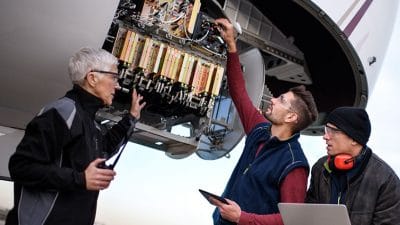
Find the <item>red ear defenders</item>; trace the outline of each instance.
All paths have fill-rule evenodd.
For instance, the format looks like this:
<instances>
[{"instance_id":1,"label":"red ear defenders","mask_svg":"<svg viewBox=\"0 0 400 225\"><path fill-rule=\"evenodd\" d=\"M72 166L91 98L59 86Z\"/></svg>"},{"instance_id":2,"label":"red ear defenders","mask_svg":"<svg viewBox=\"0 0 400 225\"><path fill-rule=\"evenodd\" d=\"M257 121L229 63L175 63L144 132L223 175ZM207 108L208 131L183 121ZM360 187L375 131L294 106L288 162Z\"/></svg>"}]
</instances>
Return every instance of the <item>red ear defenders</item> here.
<instances>
[{"instance_id":1,"label":"red ear defenders","mask_svg":"<svg viewBox=\"0 0 400 225\"><path fill-rule=\"evenodd\" d=\"M327 163L330 169L334 171L344 171L349 170L353 168L355 163L355 158L348 154L339 154L337 155L328 157Z\"/></svg>"}]
</instances>

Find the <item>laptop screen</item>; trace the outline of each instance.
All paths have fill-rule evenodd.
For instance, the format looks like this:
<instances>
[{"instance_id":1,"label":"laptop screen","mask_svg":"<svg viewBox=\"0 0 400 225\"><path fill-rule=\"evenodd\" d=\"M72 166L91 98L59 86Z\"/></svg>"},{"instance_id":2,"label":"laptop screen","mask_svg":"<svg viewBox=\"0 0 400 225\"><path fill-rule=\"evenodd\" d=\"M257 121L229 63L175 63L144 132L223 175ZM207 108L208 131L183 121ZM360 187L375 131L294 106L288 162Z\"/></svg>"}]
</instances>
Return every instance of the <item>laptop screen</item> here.
<instances>
[{"instance_id":1,"label":"laptop screen","mask_svg":"<svg viewBox=\"0 0 400 225\"><path fill-rule=\"evenodd\" d=\"M351 225L346 206L341 204L322 204L300 203L279 203L278 207L284 223L284 225Z\"/></svg>"}]
</instances>

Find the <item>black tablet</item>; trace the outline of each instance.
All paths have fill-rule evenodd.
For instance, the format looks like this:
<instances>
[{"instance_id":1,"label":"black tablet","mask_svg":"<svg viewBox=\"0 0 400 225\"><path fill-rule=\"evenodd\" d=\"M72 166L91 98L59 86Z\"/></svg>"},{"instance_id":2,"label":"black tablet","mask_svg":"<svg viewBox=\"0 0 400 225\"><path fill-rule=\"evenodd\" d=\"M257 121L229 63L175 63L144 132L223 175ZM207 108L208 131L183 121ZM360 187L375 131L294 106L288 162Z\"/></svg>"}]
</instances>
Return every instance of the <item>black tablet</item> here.
<instances>
[{"instance_id":1,"label":"black tablet","mask_svg":"<svg viewBox=\"0 0 400 225\"><path fill-rule=\"evenodd\" d=\"M220 201L225 204L229 204L226 200L226 199L222 197L211 193L203 190L201 189L199 189L200 193L212 204L209 199L209 197L212 197Z\"/></svg>"}]
</instances>

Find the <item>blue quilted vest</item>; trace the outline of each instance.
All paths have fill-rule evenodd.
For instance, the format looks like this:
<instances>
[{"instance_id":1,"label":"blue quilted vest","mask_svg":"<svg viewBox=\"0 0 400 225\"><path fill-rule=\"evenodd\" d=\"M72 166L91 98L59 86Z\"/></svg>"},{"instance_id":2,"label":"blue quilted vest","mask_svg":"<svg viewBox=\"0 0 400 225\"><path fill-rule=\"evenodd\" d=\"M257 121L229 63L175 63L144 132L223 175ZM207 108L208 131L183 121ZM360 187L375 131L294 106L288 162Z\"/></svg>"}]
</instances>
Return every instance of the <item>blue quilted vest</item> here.
<instances>
[{"instance_id":1,"label":"blue quilted vest","mask_svg":"<svg viewBox=\"0 0 400 225\"><path fill-rule=\"evenodd\" d=\"M309 171L309 166L306 158L298 141L300 135L299 132L287 140L281 141L275 137L271 137L270 130L270 123L260 123L251 131L247 137L244 149L242 154L229 180L225 190L222 196L238 203L242 211L259 214L270 214L279 212L277 205L280 200L280 195L279 188L282 181L290 171L298 167L304 167ZM221 218L217 208L213 213L214 224L233 224ZM255 155L258 147L262 143L266 143L257 156Z\"/></svg>"}]
</instances>

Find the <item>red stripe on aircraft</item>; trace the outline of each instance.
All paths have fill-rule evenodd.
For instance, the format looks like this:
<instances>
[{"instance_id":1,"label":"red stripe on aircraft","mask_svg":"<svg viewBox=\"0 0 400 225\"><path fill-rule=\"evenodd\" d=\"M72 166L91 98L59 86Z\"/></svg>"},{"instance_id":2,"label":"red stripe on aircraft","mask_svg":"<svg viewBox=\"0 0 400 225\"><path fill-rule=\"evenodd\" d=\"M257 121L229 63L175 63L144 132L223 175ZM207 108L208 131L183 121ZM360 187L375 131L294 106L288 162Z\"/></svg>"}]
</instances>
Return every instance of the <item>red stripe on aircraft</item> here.
<instances>
[{"instance_id":1,"label":"red stripe on aircraft","mask_svg":"<svg viewBox=\"0 0 400 225\"><path fill-rule=\"evenodd\" d=\"M343 31L346 36L349 37L354 30L356 26L357 26L361 19L364 15L368 9L373 0L366 0L362 6L358 11L355 16L354 16L350 22Z\"/></svg>"}]
</instances>

